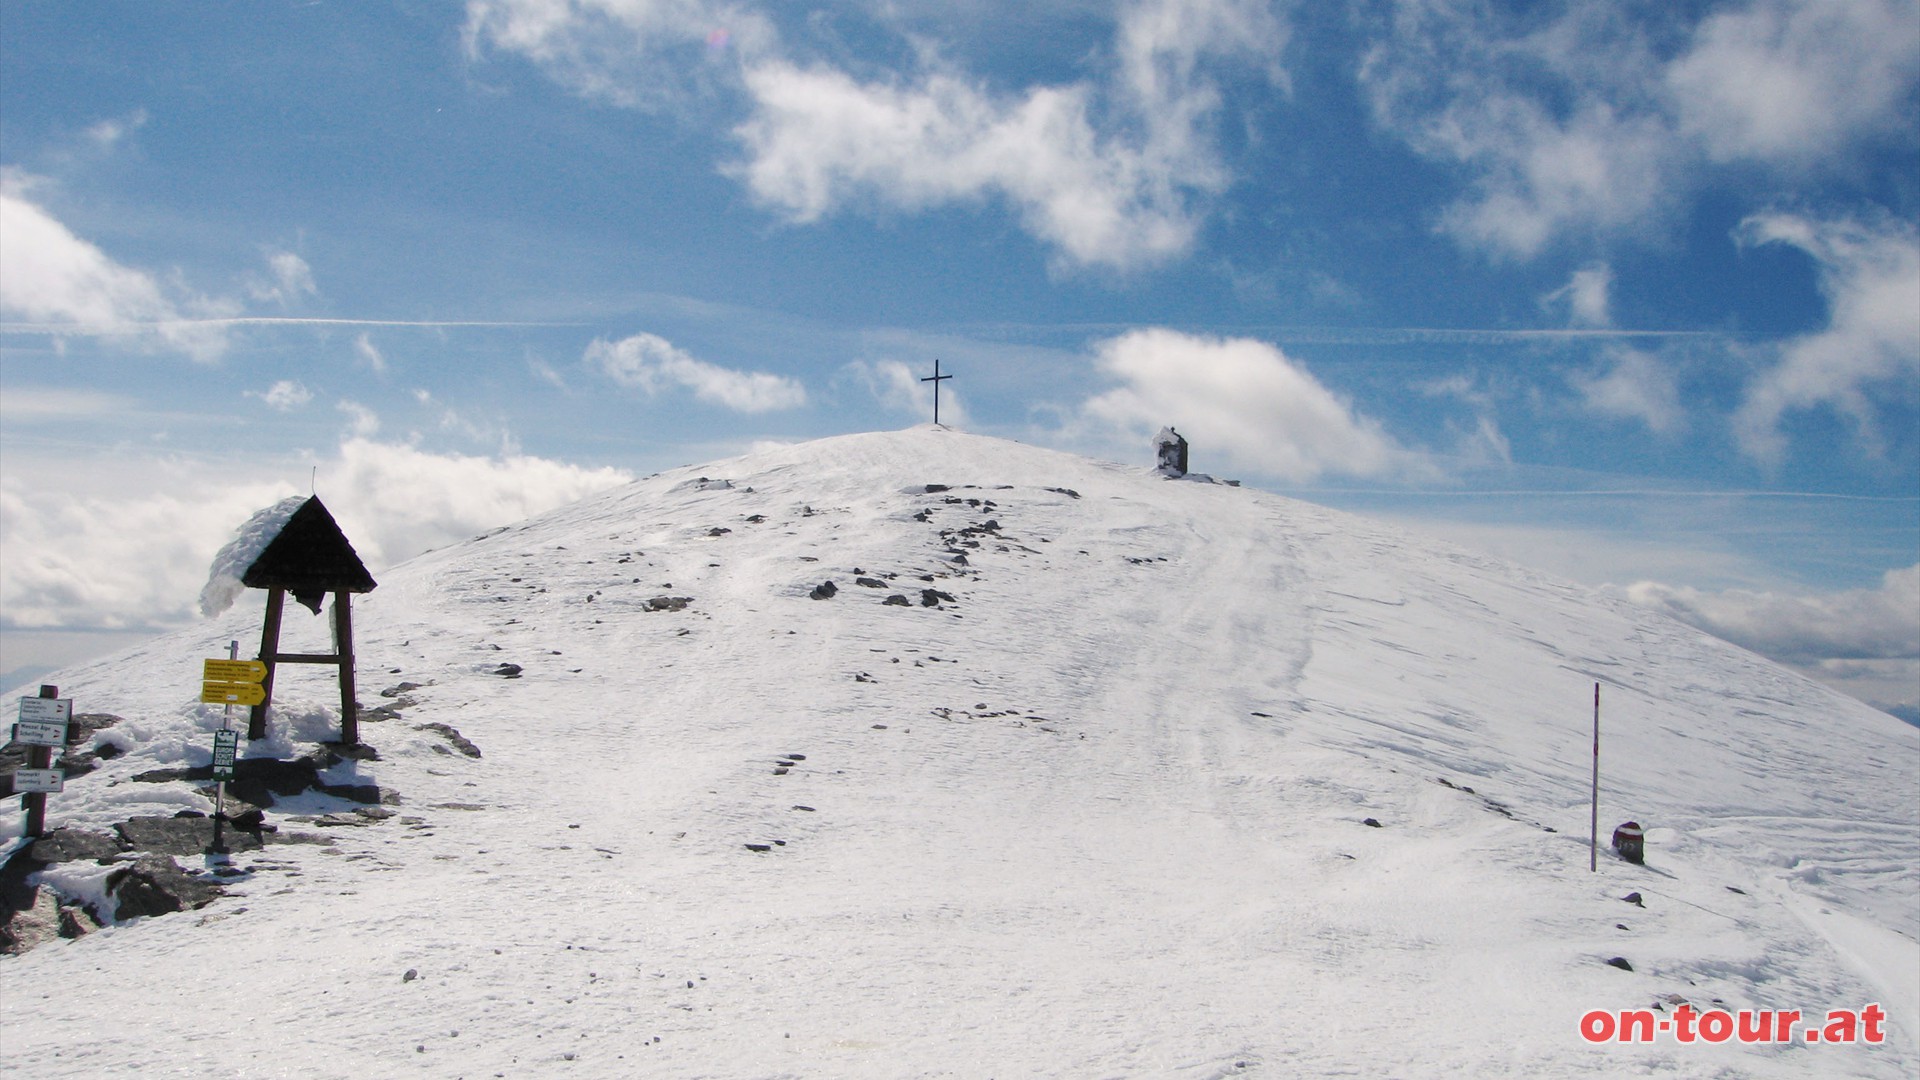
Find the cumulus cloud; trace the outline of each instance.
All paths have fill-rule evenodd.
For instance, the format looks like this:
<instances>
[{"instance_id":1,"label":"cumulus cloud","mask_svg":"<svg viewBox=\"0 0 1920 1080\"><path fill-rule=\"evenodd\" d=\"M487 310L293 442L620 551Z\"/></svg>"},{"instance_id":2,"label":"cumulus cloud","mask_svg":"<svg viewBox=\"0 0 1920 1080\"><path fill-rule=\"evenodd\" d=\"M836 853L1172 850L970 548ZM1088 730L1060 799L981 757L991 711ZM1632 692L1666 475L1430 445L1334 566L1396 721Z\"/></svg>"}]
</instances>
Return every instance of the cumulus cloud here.
<instances>
[{"instance_id":1,"label":"cumulus cloud","mask_svg":"<svg viewBox=\"0 0 1920 1080\"><path fill-rule=\"evenodd\" d=\"M369 438L378 433L380 426L379 417L371 408L350 400L340 400L335 407L348 418L348 433L354 437Z\"/></svg>"},{"instance_id":2,"label":"cumulus cloud","mask_svg":"<svg viewBox=\"0 0 1920 1080\"><path fill-rule=\"evenodd\" d=\"M1360 70L1376 123L1423 155L1464 168L1468 189L1441 215L1440 226L1463 244L1500 257L1530 258L1564 235L1629 233L1647 229L1700 184L1711 164L1742 164L1781 169L1846 168L1844 151L1880 133L1911 131L1905 112L1920 71L1920 36L1913 33L1910 6L1895 0L1759 0L1713 12L1676 35L1616 5L1567 4L1516 11L1485 4L1396 0Z\"/></svg>"},{"instance_id":3,"label":"cumulus cloud","mask_svg":"<svg viewBox=\"0 0 1920 1080\"><path fill-rule=\"evenodd\" d=\"M1587 410L1610 418L1639 421L1656 435L1671 435L1684 431L1687 425L1685 410L1682 406L1677 374L1671 365L1655 355L1628 347L1614 346L1605 350L1601 366L1594 369L1570 373L1569 379Z\"/></svg>"},{"instance_id":4,"label":"cumulus cloud","mask_svg":"<svg viewBox=\"0 0 1920 1080\"><path fill-rule=\"evenodd\" d=\"M1916 33L1913 6L1901 0L1760 0L1748 7L1714 12L1699 23L1688 51L1665 69L1666 82L1676 106L1681 130L1701 143L1717 161L1756 160L1801 163L1832 155L1852 139L1881 132L1905 122L1902 107L1920 69L1920 33Z\"/></svg>"},{"instance_id":5,"label":"cumulus cloud","mask_svg":"<svg viewBox=\"0 0 1920 1080\"><path fill-rule=\"evenodd\" d=\"M224 328L195 322L196 317L232 315L238 308L229 302L194 296L179 296L149 273L117 263L95 245L79 237L28 197L39 182L12 169L0 173L0 262L0 311L56 334L116 335L146 340L150 347L175 349L203 362L217 359L228 347Z\"/></svg>"},{"instance_id":6,"label":"cumulus cloud","mask_svg":"<svg viewBox=\"0 0 1920 1080\"><path fill-rule=\"evenodd\" d=\"M1266 6L1233 0L1161 0L1133 5L1123 14L1116 35L1116 70L1108 85L1085 81L997 96L960 73L936 68L910 80L859 81L841 69L771 61L752 66L744 75L754 114L735 131L749 155L734 170L758 199L798 222L814 221L843 204L863 200L910 210L997 197L1015 208L1030 233L1058 249L1067 264L1124 268L1158 262L1188 250L1200 225L1194 198L1220 192L1230 178L1205 132L1221 101L1201 61L1231 56L1271 57L1285 38Z\"/></svg>"},{"instance_id":7,"label":"cumulus cloud","mask_svg":"<svg viewBox=\"0 0 1920 1080\"><path fill-rule=\"evenodd\" d=\"M803 385L795 379L762 372L742 372L698 360L657 335L641 333L616 341L596 340L587 348L584 359L588 366L602 371L620 385L641 390L651 397L676 387L691 391L697 399L745 413L759 413L802 407L808 399Z\"/></svg>"},{"instance_id":8,"label":"cumulus cloud","mask_svg":"<svg viewBox=\"0 0 1920 1080\"><path fill-rule=\"evenodd\" d=\"M1253 339L1197 336L1162 328L1138 330L1096 344L1096 368L1121 384L1088 400L1081 409L1087 420L1143 441L1162 425L1184 427L1198 450L1233 467L1289 481L1309 481L1325 475L1380 476L1418 469L1417 459L1384 433L1377 422L1357 412L1274 345Z\"/></svg>"},{"instance_id":9,"label":"cumulus cloud","mask_svg":"<svg viewBox=\"0 0 1920 1080\"><path fill-rule=\"evenodd\" d=\"M287 496L307 494L309 463L291 461L207 470L202 463L116 460L110 483L84 495L36 470L9 469L0 479L0 581L0 628L18 629L152 629L186 624L195 617L196 599L215 554L252 512ZM333 456L318 461L320 494L375 573L393 563L630 481L621 470L588 468L526 455L476 456L434 453L414 447L354 437L344 441ZM283 477L298 474L298 489Z\"/></svg>"},{"instance_id":10,"label":"cumulus cloud","mask_svg":"<svg viewBox=\"0 0 1920 1080\"><path fill-rule=\"evenodd\" d=\"M1711 592L1641 581L1627 588L1629 598L1754 651L1802 662L1828 660L1920 659L1920 563L1906 568L1886 571L1878 588L1850 590L1822 595L1791 595L1743 590Z\"/></svg>"},{"instance_id":11,"label":"cumulus cloud","mask_svg":"<svg viewBox=\"0 0 1920 1080\"><path fill-rule=\"evenodd\" d=\"M733 132L745 155L727 167L761 205L801 225L849 207L916 211L999 200L1016 213L1027 231L1057 251L1056 265L1128 268L1165 260L1191 248L1208 199L1231 180L1210 135L1223 103L1212 72L1226 64L1285 82L1274 59L1286 41L1285 29L1262 0L1139 0L1120 9L1110 53L1099 60L1097 75L1076 81L1000 92L948 63L924 40L912 39L918 69L857 76L845 64L798 59L783 45L769 20L750 7L697 0L474 0L468 5L468 43L524 55L579 94L633 107L652 107L696 84L747 113ZM715 66L715 41L732 64Z\"/></svg>"},{"instance_id":12,"label":"cumulus cloud","mask_svg":"<svg viewBox=\"0 0 1920 1080\"><path fill-rule=\"evenodd\" d=\"M1818 265L1821 289L1829 304L1828 328L1786 344L1780 362L1754 380L1734 420L1740 447L1759 461L1776 464L1786 453L1786 439L1779 429L1781 418L1790 410L1829 406L1849 417L1870 449L1879 446L1875 392L1891 391L1910 396L1920 379L1920 233L1911 224L1889 220L1868 224L1850 220L1821 220L1774 212L1752 217L1742 223L1739 236L1746 243L1784 243L1804 250Z\"/></svg>"}]
</instances>

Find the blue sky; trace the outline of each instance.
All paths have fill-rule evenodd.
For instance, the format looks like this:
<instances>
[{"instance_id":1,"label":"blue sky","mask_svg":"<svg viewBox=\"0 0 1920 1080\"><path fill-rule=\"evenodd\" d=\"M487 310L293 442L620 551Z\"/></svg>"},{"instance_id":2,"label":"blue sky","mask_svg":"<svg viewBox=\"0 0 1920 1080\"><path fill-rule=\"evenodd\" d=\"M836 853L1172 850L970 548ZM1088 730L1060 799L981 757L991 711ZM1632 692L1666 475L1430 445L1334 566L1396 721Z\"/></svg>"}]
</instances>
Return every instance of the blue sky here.
<instances>
[{"instance_id":1,"label":"blue sky","mask_svg":"<svg viewBox=\"0 0 1920 1080\"><path fill-rule=\"evenodd\" d=\"M636 475L778 442L925 422L932 360L954 374L942 417L982 432L1144 463L1147 436L1169 422L1193 439L1195 469L1405 523L1627 594L1897 709L1920 706L1920 210L1920 10L1881 0L1586 4L1153 0L1124 4L903 0L801 5L705 0L476 0L470 3L7 4L0 19L0 672L33 669L187 621L213 552L252 510L315 485L376 567Z\"/></svg>"}]
</instances>

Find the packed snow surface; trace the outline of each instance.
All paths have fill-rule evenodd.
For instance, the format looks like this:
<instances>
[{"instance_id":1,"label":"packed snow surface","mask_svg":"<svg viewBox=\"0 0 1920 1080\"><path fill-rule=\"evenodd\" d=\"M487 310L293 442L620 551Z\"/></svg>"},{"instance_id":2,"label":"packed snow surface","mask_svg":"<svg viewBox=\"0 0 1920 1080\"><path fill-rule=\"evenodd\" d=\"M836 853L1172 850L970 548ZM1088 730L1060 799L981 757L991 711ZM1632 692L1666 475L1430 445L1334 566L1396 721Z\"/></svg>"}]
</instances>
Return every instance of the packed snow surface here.
<instances>
[{"instance_id":1,"label":"packed snow surface","mask_svg":"<svg viewBox=\"0 0 1920 1080\"><path fill-rule=\"evenodd\" d=\"M894 1077L1913 1076L1920 1067L1920 730L1623 600L1310 504L935 428L810 442L660 475L394 568L355 611L363 702L394 707L360 727L378 759L342 763L328 779L397 792L399 817L234 857L238 885L202 910L134 920L0 961L0 1062L12 1075ZM259 632L258 594L223 618L57 679L78 710L125 717L99 736L126 751L49 799L51 824L103 829L131 815L212 809L194 783L136 783L137 772L206 762L221 712L197 703L200 662ZM1881 1003L1891 1017L1883 1045L1586 1044L1581 1016L1683 1000L1698 1008L1826 1011ZM271 737L243 752L288 757L333 734L337 692L326 668L281 671ZM1647 866L1603 852L1591 873L1588 843L1594 685L1601 685L1601 834L1630 818L1647 826ZM334 806L316 794L268 811L285 831ZM454 728L485 755L468 758L429 724ZM61 864L82 890L91 864Z\"/></svg>"}]
</instances>

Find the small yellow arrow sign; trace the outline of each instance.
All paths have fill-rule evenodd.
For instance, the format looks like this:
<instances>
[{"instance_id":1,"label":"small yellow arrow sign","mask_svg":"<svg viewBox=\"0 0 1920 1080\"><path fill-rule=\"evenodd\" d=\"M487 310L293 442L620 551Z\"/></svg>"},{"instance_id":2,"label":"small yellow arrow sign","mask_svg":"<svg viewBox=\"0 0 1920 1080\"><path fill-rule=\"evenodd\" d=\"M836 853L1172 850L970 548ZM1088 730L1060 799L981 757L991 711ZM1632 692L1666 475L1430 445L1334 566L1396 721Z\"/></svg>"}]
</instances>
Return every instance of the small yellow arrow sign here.
<instances>
[{"instance_id":1,"label":"small yellow arrow sign","mask_svg":"<svg viewBox=\"0 0 1920 1080\"><path fill-rule=\"evenodd\" d=\"M203 680L208 683L259 683L266 677L267 669L265 662L257 660L234 660L208 659L203 662Z\"/></svg>"},{"instance_id":2,"label":"small yellow arrow sign","mask_svg":"<svg viewBox=\"0 0 1920 1080\"><path fill-rule=\"evenodd\" d=\"M264 703L266 696L265 687L258 682L244 683L209 682L203 682L202 702L206 703L250 706Z\"/></svg>"}]
</instances>

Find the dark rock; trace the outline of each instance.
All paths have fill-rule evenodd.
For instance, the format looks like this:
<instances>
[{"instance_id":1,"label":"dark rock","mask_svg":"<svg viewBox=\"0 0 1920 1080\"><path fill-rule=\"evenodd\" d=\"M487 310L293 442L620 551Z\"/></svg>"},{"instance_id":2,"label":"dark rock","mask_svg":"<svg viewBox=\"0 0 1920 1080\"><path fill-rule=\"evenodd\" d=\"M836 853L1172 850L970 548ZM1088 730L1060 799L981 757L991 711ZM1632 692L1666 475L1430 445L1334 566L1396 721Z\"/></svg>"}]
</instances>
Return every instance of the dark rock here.
<instances>
[{"instance_id":1,"label":"dark rock","mask_svg":"<svg viewBox=\"0 0 1920 1080\"><path fill-rule=\"evenodd\" d=\"M1375 818L1369 817L1363 820L1361 824L1365 826L1376 828L1383 828L1382 824Z\"/></svg>"},{"instance_id":2,"label":"dark rock","mask_svg":"<svg viewBox=\"0 0 1920 1080\"><path fill-rule=\"evenodd\" d=\"M744 845L748 850L756 852L767 852L771 851L771 844L764 844L748 843Z\"/></svg>"},{"instance_id":3,"label":"dark rock","mask_svg":"<svg viewBox=\"0 0 1920 1080\"><path fill-rule=\"evenodd\" d=\"M1628 894L1620 899L1624 901L1641 907L1645 907L1641 894L1636 891Z\"/></svg>"},{"instance_id":4,"label":"dark rock","mask_svg":"<svg viewBox=\"0 0 1920 1080\"><path fill-rule=\"evenodd\" d=\"M127 848L157 856L198 856L213 844L213 821L209 818L188 819L151 816L136 816L115 826ZM229 846L241 850L256 850L264 846L265 838L258 833L239 832L225 838Z\"/></svg>"},{"instance_id":5,"label":"dark rock","mask_svg":"<svg viewBox=\"0 0 1920 1080\"><path fill-rule=\"evenodd\" d=\"M926 607L940 607L942 602L951 603L956 602L953 596L942 591L931 589L921 589L921 606Z\"/></svg>"},{"instance_id":6,"label":"dark rock","mask_svg":"<svg viewBox=\"0 0 1920 1080\"><path fill-rule=\"evenodd\" d=\"M1616 956L1607 960L1606 964L1620 969L1626 971L1631 972L1635 969L1625 958Z\"/></svg>"},{"instance_id":7,"label":"dark rock","mask_svg":"<svg viewBox=\"0 0 1920 1080\"><path fill-rule=\"evenodd\" d=\"M121 755L125 752L118 746L111 743L103 743L95 746L94 753L101 760L111 760Z\"/></svg>"},{"instance_id":8,"label":"dark rock","mask_svg":"<svg viewBox=\"0 0 1920 1080\"><path fill-rule=\"evenodd\" d=\"M796 804L791 808L796 811L811 812L816 812L814 807Z\"/></svg>"},{"instance_id":9,"label":"dark rock","mask_svg":"<svg viewBox=\"0 0 1920 1080\"><path fill-rule=\"evenodd\" d=\"M382 791L376 784L322 784L317 785L317 789L325 794L364 804L377 805L382 801Z\"/></svg>"},{"instance_id":10,"label":"dark rock","mask_svg":"<svg viewBox=\"0 0 1920 1080\"><path fill-rule=\"evenodd\" d=\"M416 730L433 731L443 736L462 754L477 759L482 757L480 749L449 724L434 722L417 726Z\"/></svg>"},{"instance_id":11,"label":"dark rock","mask_svg":"<svg viewBox=\"0 0 1920 1080\"><path fill-rule=\"evenodd\" d=\"M868 577L856 577L856 585L869 588L886 588L886 583L879 579Z\"/></svg>"},{"instance_id":12,"label":"dark rock","mask_svg":"<svg viewBox=\"0 0 1920 1080\"><path fill-rule=\"evenodd\" d=\"M1062 487L1047 488L1048 491L1067 495L1071 498L1076 499L1082 498L1076 490Z\"/></svg>"},{"instance_id":13,"label":"dark rock","mask_svg":"<svg viewBox=\"0 0 1920 1080\"><path fill-rule=\"evenodd\" d=\"M723 527L712 527L707 534L710 537L721 537L730 534L731 530Z\"/></svg>"},{"instance_id":14,"label":"dark rock","mask_svg":"<svg viewBox=\"0 0 1920 1080\"><path fill-rule=\"evenodd\" d=\"M419 977L418 969L410 968L403 973L402 979L403 983L413 981Z\"/></svg>"},{"instance_id":15,"label":"dark rock","mask_svg":"<svg viewBox=\"0 0 1920 1080\"><path fill-rule=\"evenodd\" d=\"M832 598L838 591L837 587L830 579L817 586L810 592L809 597L815 600L824 600Z\"/></svg>"},{"instance_id":16,"label":"dark rock","mask_svg":"<svg viewBox=\"0 0 1920 1080\"><path fill-rule=\"evenodd\" d=\"M112 834L86 831L70 827L62 827L44 836L33 844L31 857L34 861L44 864L83 860L108 860L126 849L120 839Z\"/></svg>"},{"instance_id":17,"label":"dark rock","mask_svg":"<svg viewBox=\"0 0 1920 1080\"><path fill-rule=\"evenodd\" d=\"M511 679L521 677L522 667L516 664L502 662L491 674Z\"/></svg>"},{"instance_id":18,"label":"dark rock","mask_svg":"<svg viewBox=\"0 0 1920 1080\"><path fill-rule=\"evenodd\" d=\"M802 761L806 760L806 755L802 754L788 754L783 756L793 761Z\"/></svg>"},{"instance_id":19,"label":"dark rock","mask_svg":"<svg viewBox=\"0 0 1920 1080\"><path fill-rule=\"evenodd\" d=\"M380 696L388 698L397 698L410 691L421 688L421 684L406 681L380 691Z\"/></svg>"},{"instance_id":20,"label":"dark rock","mask_svg":"<svg viewBox=\"0 0 1920 1080\"><path fill-rule=\"evenodd\" d=\"M649 599L645 605L647 610L653 612L675 612L683 610L690 604L692 598L688 597L667 596L663 595Z\"/></svg>"},{"instance_id":21,"label":"dark rock","mask_svg":"<svg viewBox=\"0 0 1920 1080\"><path fill-rule=\"evenodd\" d=\"M1725 886L1726 889L1731 892L1742 895L1747 895L1744 890L1733 886Z\"/></svg>"},{"instance_id":22,"label":"dark rock","mask_svg":"<svg viewBox=\"0 0 1920 1080\"><path fill-rule=\"evenodd\" d=\"M91 911L80 905L75 904L60 906L58 916L58 932L60 937L67 939L78 938L99 928L100 924Z\"/></svg>"},{"instance_id":23,"label":"dark rock","mask_svg":"<svg viewBox=\"0 0 1920 1080\"><path fill-rule=\"evenodd\" d=\"M136 860L131 866L116 871L107 878L109 900L114 906L114 920L119 921L202 907L223 894L220 885L189 875L168 855L148 855Z\"/></svg>"},{"instance_id":24,"label":"dark rock","mask_svg":"<svg viewBox=\"0 0 1920 1080\"><path fill-rule=\"evenodd\" d=\"M951 490L950 485L938 484L927 484L924 489L926 494L931 494L945 492Z\"/></svg>"},{"instance_id":25,"label":"dark rock","mask_svg":"<svg viewBox=\"0 0 1920 1080\"><path fill-rule=\"evenodd\" d=\"M911 602L906 596L899 594L892 594L883 601L883 605L896 606L911 606Z\"/></svg>"}]
</instances>

